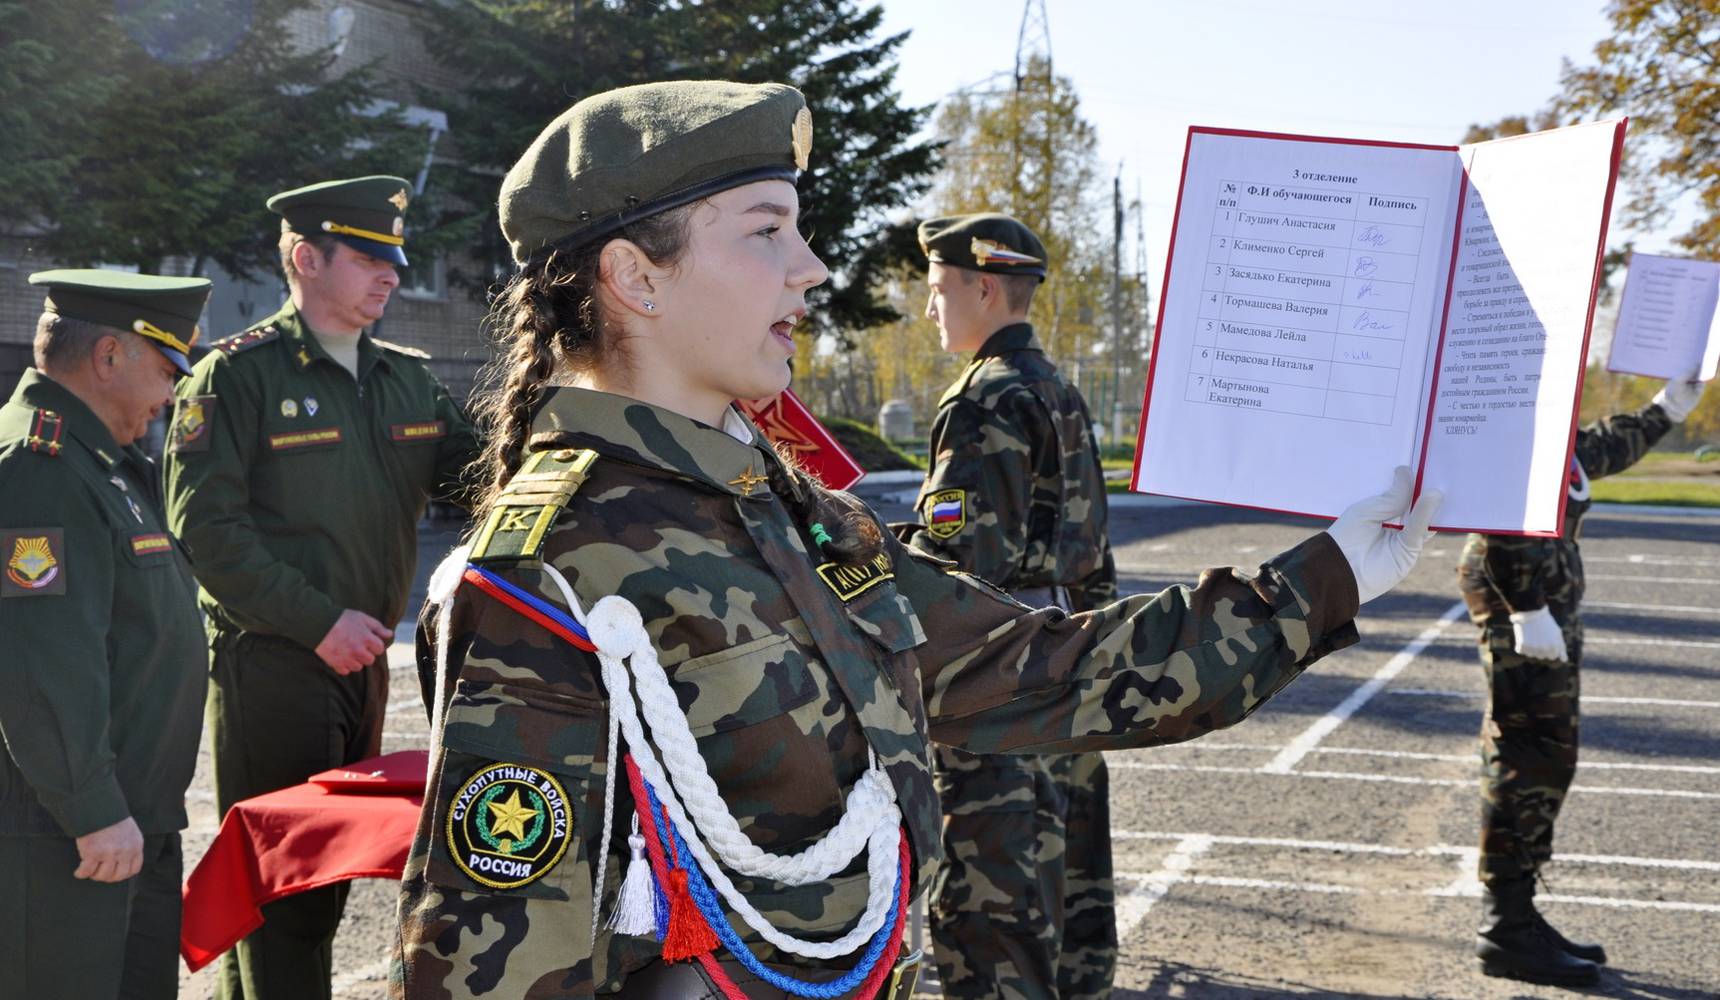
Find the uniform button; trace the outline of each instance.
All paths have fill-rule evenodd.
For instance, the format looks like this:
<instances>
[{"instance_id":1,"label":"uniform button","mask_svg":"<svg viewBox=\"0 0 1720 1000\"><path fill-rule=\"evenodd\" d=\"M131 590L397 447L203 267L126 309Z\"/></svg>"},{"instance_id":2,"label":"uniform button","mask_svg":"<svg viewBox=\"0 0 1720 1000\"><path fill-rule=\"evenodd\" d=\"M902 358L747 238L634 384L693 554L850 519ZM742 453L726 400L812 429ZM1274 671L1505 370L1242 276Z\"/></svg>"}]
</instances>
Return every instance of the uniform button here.
<instances>
[{"instance_id":1,"label":"uniform button","mask_svg":"<svg viewBox=\"0 0 1720 1000\"><path fill-rule=\"evenodd\" d=\"M572 461L575 456L575 452L570 449L563 449L553 452L552 457L555 461L564 462Z\"/></svg>"}]
</instances>

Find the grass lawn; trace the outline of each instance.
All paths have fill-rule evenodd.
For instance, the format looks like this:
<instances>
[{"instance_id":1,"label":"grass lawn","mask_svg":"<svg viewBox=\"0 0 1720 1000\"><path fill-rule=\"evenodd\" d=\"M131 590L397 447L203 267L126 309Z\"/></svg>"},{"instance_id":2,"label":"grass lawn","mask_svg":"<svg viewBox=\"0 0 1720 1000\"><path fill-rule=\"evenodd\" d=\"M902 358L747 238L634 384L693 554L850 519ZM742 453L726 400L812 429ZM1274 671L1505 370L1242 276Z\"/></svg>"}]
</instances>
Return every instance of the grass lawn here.
<instances>
[{"instance_id":1,"label":"grass lawn","mask_svg":"<svg viewBox=\"0 0 1720 1000\"><path fill-rule=\"evenodd\" d=\"M1720 507L1720 483L1691 480L1687 481L1645 481L1633 480L1626 475L1596 481L1592 484L1593 498L1596 502L1609 503L1704 507Z\"/></svg>"}]
</instances>

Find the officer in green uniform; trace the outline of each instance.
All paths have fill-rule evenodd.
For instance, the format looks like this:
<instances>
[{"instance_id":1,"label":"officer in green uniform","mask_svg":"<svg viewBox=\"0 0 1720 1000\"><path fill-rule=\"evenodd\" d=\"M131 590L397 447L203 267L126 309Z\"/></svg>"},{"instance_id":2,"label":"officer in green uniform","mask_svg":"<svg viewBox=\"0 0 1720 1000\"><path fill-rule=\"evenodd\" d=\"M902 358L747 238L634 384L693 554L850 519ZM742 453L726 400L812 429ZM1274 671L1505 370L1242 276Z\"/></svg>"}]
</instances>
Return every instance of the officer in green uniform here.
<instances>
[{"instance_id":1,"label":"officer in green uniform","mask_svg":"<svg viewBox=\"0 0 1720 1000\"><path fill-rule=\"evenodd\" d=\"M1590 480L1619 473L1639 461L1677 422L1682 422L1699 402L1703 384L1690 379L1669 382L1649 405L1635 412L1615 415L1579 429L1571 462L1562 534L1556 538L1470 534L1457 575L1472 620L1479 628L1478 651L1487 675L1489 698L1481 732L1482 812L1478 876L1485 889L1476 951L1486 975L1578 987L1596 982L1607 955L1600 945L1571 942L1550 925L1533 904L1541 867L1551 858L1555 823L1578 764L1579 672L1583 640L1581 605L1585 583L1579 544L1583 521L1591 505Z\"/></svg>"},{"instance_id":2,"label":"officer in green uniform","mask_svg":"<svg viewBox=\"0 0 1720 1000\"><path fill-rule=\"evenodd\" d=\"M1032 299L1048 268L1043 244L1027 226L1006 215L988 213L927 220L919 228L920 244L929 261L927 317L937 322L943 348L973 360L940 400L930 438L931 465L916 503L921 523L896 526L902 539L1006 590L1025 605L1086 612L1116 600L1115 569L1108 541L1106 496L1097 445L1085 400L1047 358L1026 318ZM977 755L942 745L935 748L946 860L932 893L932 938L945 998L1102 997L1109 993L1116 957L1107 775L1102 754Z\"/></svg>"},{"instance_id":3,"label":"officer in green uniform","mask_svg":"<svg viewBox=\"0 0 1720 1000\"><path fill-rule=\"evenodd\" d=\"M807 293L829 274L800 235L796 176L809 165L814 115L792 87L681 80L624 88L586 98L549 125L510 171L499 194L500 220L521 270L495 300L504 378L476 401L486 419L485 492L472 544L433 574L418 650L434 748L426 798L402 879L398 949L389 995L407 1000L587 1000L596 995L650 998L860 996L906 1000L903 912L939 865L941 812L929 765L931 740L983 753L1092 751L1179 740L1240 721L1317 659L1354 641L1356 606L1402 579L1427 535L1428 499L1399 534L1380 526L1408 504L1409 477L1253 573L1210 569L1196 586L1129 598L1083 614L1025 607L984 581L897 540L857 498L825 490L781 460L733 404L783 390ZM673 819L673 837L647 816L653 789Z\"/></svg>"},{"instance_id":4,"label":"officer in green uniform","mask_svg":"<svg viewBox=\"0 0 1720 1000\"><path fill-rule=\"evenodd\" d=\"M184 795L193 775L205 685L202 629L189 562L167 529L155 466L134 444L171 400L173 379L190 371L186 355L209 289L208 280L89 270L53 270L29 277L48 291L34 344L34 367L26 371L0 414L0 626L7 650L0 658L0 731L6 748L0 757L0 961L7 997L166 998L176 996Z\"/></svg>"},{"instance_id":5,"label":"officer in green uniform","mask_svg":"<svg viewBox=\"0 0 1720 1000\"><path fill-rule=\"evenodd\" d=\"M180 386L166 462L169 521L192 552L211 645L208 715L213 734L217 807L298 783L311 774L379 753L388 683L387 648L405 609L416 561L416 525L431 497L454 497L460 472L476 451L468 419L427 367L424 353L373 339L362 330L380 319L405 262L403 219L411 187L401 178L382 176L320 183L275 195L267 206L283 216L280 256L292 297L276 315L219 342ZM298 1000L328 995L332 941L347 895L344 885L291 896L264 908L265 924L222 959L219 996Z\"/></svg>"}]
</instances>

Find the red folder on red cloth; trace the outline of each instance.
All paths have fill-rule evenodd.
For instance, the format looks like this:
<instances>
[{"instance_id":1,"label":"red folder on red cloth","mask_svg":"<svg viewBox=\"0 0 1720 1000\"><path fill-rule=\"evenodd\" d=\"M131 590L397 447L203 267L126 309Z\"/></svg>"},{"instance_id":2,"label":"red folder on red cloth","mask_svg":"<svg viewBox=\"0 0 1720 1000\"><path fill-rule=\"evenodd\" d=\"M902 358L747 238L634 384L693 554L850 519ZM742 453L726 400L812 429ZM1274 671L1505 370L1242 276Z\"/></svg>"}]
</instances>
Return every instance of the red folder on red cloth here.
<instances>
[{"instance_id":1,"label":"red folder on red cloth","mask_svg":"<svg viewBox=\"0 0 1720 1000\"><path fill-rule=\"evenodd\" d=\"M242 801L230 808L213 843L189 876L183 891L181 953L190 971L201 969L264 922L260 907L284 896L356 878L400 878L418 820L428 760L427 751L413 749L375 757L315 777L309 782ZM352 794L353 783L338 791L323 783L330 774L351 773L362 793Z\"/></svg>"},{"instance_id":2,"label":"red folder on red cloth","mask_svg":"<svg viewBox=\"0 0 1720 1000\"><path fill-rule=\"evenodd\" d=\"M789 388L769 399L737 402L740 408L777 447L779 451L790 456L829 489L843 490L849 488L865 474L862 468Z\"/></svg>"}]
</instances>

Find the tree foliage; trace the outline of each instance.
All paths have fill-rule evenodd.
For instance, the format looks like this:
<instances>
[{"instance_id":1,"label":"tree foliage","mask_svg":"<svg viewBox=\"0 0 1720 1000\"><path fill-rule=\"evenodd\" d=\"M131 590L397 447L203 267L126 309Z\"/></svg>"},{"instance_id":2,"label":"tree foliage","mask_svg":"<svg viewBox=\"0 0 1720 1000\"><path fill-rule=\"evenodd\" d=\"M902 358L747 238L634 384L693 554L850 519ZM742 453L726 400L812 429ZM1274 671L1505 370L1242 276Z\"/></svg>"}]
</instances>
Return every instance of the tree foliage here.
<instances>
[{"instance_id":1,"label":"tree foliage","mask_svg":"<svg viewBox=\"0 0 1720 1000\"><path fill-rule=\"evenodd\" d=\"M1115 397L1110 310L1111 272L1110 187L1099 166L1097 130L1082 116L1079 99L1069 79L1055 75L1042 57L1027 63L1019 87L1007 80L999 91L958 93L941 104L932 131L944 145L945 164L935 179L924 210L927 216L993 211L1011 214L1030 226L1046 246L1051 272L1036 294L1029 316L1049 355L1086 391L1097 418L1106 423L1105 405ZM850 413L889 398L911 399L917 422L923 426L933 413L937 397L967 361L942 352L935 324L923 317L925 259L917 253L880 287L909 319L870 330L863 339L868 392L850 384L831 402ZM811 392L834 395L823 383L860 376L852 364L823 359L809 374L821 384ZM1140 344L1124 344L1126 395L1133 395ZM1132 279L1125 290L1125 317L1141 306L1139 290Z\"/></svg>"},{"instance_id":2,"label":"tree foliage","mask_svg":"<svg viewBox=\"0 0 1720 1000\"><path fill-rule=\"evenodd\" d=\"M1561 74L1560 91L1545 108L1531 114L1510 116L1492 124L1472 126L1465 142L1624 115L1631 117L1623 172L1630 191L1621 220L1626 228L1646 232L1665 227L1679 208L1694 205L1699 216L1691 227L1673 238L1678 245L1698 256L1720 257L1720 73L1720 0L1612 0L1607 9L1613 33L1594 46L1592 63L1580 65L1566 59Z\"/></svg>"},{"instance_id":3,"label":"tree foliage","mask_svg":"<svg viewBox=\"0 0 1720 1000\"><path fill-rule=\"evenodd\" d=\"M393 168L412 139L386 110L372 75L364 70L329 79L333 53L298 46L286 23L295 10L311 8L306 0L61 0L55 3L0 5L0 114L7 138L6 163L0 167L0 228L35 230L47 255L70 264L109 263L158 270L169 257L190 261L193 274L214 263L237 275L274 268L276 220L263 209L268 195L310 181Z\"/></svg>"},{"instance_id":4,"label":"tree foliage","mask_svg":"<svg viewBox=\"0 0 1720 1000\"><path fill-rule=\"evenodd\" d=\"M1622 228L1643 233L1665 228L1680 211L1695 209L1695 221L1671 241L1694 257L1720 259L1720 0L1613 0L1606 8L1613 32L1594 46L1592 64L1564 63L1559 93L1543 108L1531 114L1509 116L1491 124L1470 126L1464 143L1623 115L1631 117L1622 171L1628 194L1621 207ZM1593 366L1584 385L1585 418L1636 407L1649 398L1659 382L1610 373ZM1690 442L1720 434L1720 392L1709 391L1682 431ZM1626 263L1632 245L1628 243L1607 253L1604 269L1609 276Z\"/></svg>"},{"instance_id":5,"label":"tree foliage","mask_svg":"<svg viewBox=\"0 0 1720 1000\"><path fill-rule=\"evenodd\" d=\"M805 92L816 129L811 166L800 182L804 226L814 249L833 270L834 281L815 293L814 324L837 334L897 318L875 292L878 274L913 250L912 238L889 226L887 213L920 196L936 163L936 145L915 139L927 111L902 106L895 89L895 57L904 35L878 36L883 10L848 0L731 0L697 3L662 0L463 0L431 8L424 41L434 56L469 82L423 99L448 110L453 155L433 168L429 191L432 225L419 231L419 244L472 254L476 267L455 265L454 278L481 295L513 267L496 221L496 193L501 176L541 129L580 98L619 86L671 79L727 79L745 82L788 82Z\"/></svg>"}]
</instances>

